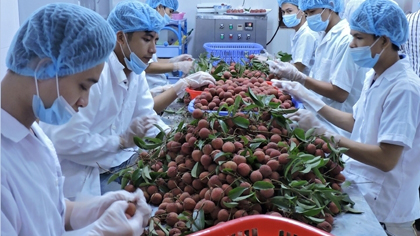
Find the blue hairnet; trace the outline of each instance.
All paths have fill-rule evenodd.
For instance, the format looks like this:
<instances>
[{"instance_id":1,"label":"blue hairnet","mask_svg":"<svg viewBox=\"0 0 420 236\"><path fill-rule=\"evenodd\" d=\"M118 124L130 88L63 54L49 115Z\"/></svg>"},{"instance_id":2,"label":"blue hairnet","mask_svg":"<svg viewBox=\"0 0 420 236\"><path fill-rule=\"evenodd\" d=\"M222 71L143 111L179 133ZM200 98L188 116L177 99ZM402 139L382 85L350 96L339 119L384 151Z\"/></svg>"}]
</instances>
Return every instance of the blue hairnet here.
<instances>
[{"instance_id":1,"label":"blue hairnet","mask_svg":"<svg viewBox=\"0 0 420 236\"><path fill-rule=\"evenodd\" d=\"M389 37L392 43L399 47L408 40L409 28L407 19L401 8L394 2L387 0L366 0L360 7L355 10L350 19L350 28L357 31L368 34L372 34L378 36L385 36Z\"/></svg>"},{"instance_id":2,"label":"blue hairnet","mask_svg":"<svg viewBox=\"0 0 420 236\"><path fill-rule=\"evenodd\" d=\"M179 5L177 0L147 0L146 3L153 8L157 8L160 4L161 5L165 7L170 8L175 11L178 9L178 5Z\"/></svg>"},{"instance_id":3,"label":"blue hairnet","mask_svg":"<svg viewBox=\"0 0 420 236\"><path fill-rule=\"evenodd\" d=\"M320 8L327 8L332 10L335 12L339 13L343 12L345 7L344 2L343 0L299 0L299 9L302 9L300 10L305 11L309 9Z\"/></svg>"},{"instance_id":4,"label":"blue hairnet","mask_svg":"<svg viewBox=\"0 0 420 236\"><path fill-rule=\"evenodd\" d=\"M107 59L114 48L116 43L116 36L112 29L102 16L91 10L74 4L62 3L53 3L45 6L39 9L30 16L17 31L12 42L7 54L6 61L6 66L12 71L21 75L35 77L35 69L40 61L47 59L38 70L36 75L37 79L42 79L55 78L56 74L61 77L79 73L92 68L102 63Z\"/></svg>"},{"instance_id":5,"label":"blue hairnet","mask_svg":"<svg viewBox=\"0 0 420 236\"><path fill-rule=\"evenodd\" d=\"M148 31L159 32L166 24L165 20L156 10L145 4L138 1L122 1L116 5L107 18L108 22L114 30L115 32L122 31L125 33L140 31Z\"/></svg>"},{"instance_id":6,"label":"blue hairnet","mask_svg":"<svg viewBox=\"0 0 420 236\"><path fill-rule=\"evenodd\" d=\"M288 3L298 6L299 4L299 0L277 0L280 7L283 5L281 4Z\"/></svg>"}]
</instances>

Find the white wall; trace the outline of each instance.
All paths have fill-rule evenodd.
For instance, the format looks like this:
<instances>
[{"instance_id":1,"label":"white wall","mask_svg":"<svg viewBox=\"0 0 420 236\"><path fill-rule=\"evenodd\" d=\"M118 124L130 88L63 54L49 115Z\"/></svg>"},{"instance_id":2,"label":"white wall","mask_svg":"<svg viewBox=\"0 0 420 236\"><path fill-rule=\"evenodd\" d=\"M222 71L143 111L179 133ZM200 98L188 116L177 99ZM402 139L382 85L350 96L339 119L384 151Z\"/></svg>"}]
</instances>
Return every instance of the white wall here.
<instances>
[{"instance_id":1,"label":"white wall","mask_svg":"<svg viewBox=\"0 0 420 236\"><path fill-rule=\"evenodd\" d=\"M224 1L216 0L179 0L179 7L178 11L186 13L185 17L187 17L188 31L195 27L196 5L200 3L211 3L218 4L223 3L227 4L232 5L233 8L238 8L242 6L243 0L222 0ZM249 8L272 9L268 16L267 41L271 39L277 27L278 21L278 4L277 0L263 0L259 1L253 0L245 0L244 8ZM280 29L276 37L273 41L267 48L268 52L275 53L281 51L290 53L291 49L290 42L290 36L295 31L288 29ZM189 47L188 49L190 53L192 50L194 40L192 38L189 42ZM117 3L121 0L113 0L113 4ZM145 2L145 0L140 0L141 2ZM201 47L203 45L197 45Z\"/></svg>"},{"instance_id":2,"label":"white wall","mask_svg":"<svg viewBox=\"0 0 420 236\"><path fill-rule=\"evenodd\" d=\"M0 80L2 80L7 70L5 63L5 59L10 45L13 39L15 33L19 27L18 0L1 0L0 5L0 64Z\"/></svg>"}]
</instances>

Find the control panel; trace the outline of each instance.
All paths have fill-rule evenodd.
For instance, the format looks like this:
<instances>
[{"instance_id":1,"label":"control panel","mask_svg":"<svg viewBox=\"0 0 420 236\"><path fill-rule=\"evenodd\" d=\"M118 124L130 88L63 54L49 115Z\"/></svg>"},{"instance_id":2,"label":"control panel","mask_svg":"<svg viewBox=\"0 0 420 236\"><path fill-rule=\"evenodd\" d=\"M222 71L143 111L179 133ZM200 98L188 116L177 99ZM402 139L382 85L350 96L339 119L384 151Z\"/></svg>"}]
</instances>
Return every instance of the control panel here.
<instances>
[{"instance_id":1,"label":"control panel","mask_svg":"<svg viewBox=\"0 0 420 236\"><path fill-rule=\"evenodd\" d=\"M255 42L256 34L256 26L255 21L251 20L247 20L239 21L236 19L234 20L215 20L215 27L216 30L215 35L215 42Z\"/></svg>"}]
</instances>

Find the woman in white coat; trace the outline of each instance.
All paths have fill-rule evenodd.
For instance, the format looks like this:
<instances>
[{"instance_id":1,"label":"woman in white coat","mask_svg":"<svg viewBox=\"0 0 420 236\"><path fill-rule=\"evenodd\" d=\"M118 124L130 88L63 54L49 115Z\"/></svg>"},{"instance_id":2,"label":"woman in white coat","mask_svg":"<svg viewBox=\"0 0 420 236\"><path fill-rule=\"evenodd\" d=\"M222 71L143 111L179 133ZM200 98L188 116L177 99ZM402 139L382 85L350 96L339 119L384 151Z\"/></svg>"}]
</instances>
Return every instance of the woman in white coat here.
<instances>
[{"instance_id":1,"label":"woman in white coat","mask_svg":"<svg viewBox=\"0 0 420 236\"><path fill-rule=\"evenodd\" d=\"M109 191L121 189L119 178L109 184L107 183L109 178L112 174L134 163L138 158L137 148L133 141L133 136L144 137L154 137L161 131L152 124L157 124L165 130L170 129L157 115L154 109L154 100L149 90L144 71L148 62L155 51L155 43L159 32L164 26L164 20L159 13L147 5L138 1L121 1L113 10L107 18L116 35L116 46L106 62L99 83L93 86L89 98L89 105L81 110L65 125L57 127L42 123L41 126L55 145L66 180L64 184L64 194L67 198L74 199L79 196L90 195L98 196ZM185 91L186 80L191 78L187 78L179 82L178 89ZM210 76L205 75L198 79L209 78L215 80ZM209 84L212 80L206 80Z\"/></svg>"},{"instance_id":2,"label":"woman in white coat","mask_svg":"<svg viewBox=\"0 0 420 236\"><path fill-rule=\"evenodd\" d=\"M54 147L35 121L39 120L57 126L66 123L79 108L87 105L90 86L98 81L104 62L112 51L115 44L115 37L111 28L100 15L86 8L72 4L56 3L40 8L23 23L17 32L8 51L6 62L8 70L1 84L1 235L115 235L140 235L151 213L141 190L133 194L122 190L82 202L70 202L63 197L63 184L64 180ZM124 213L128 206L128 201L138 201L137 210L133 218L127 219Z\"/></svg>"},{"instance_id":3,"label":"woman in white coat","mask_svg":"<svg viewBox=\"0 0 420 236\"><path fill-rule=\"evenodd\" d=\"M373 68L367 75L360 98L355 105L353 114L342 112L327 105L319 99L310 96L303 86L295 82L274 82L277 86L281 87L303 101L309 107L320 107L319 114L334 124L352 133L350 139L340 136L319 123L311 112L303 111L291 116L291 120L297 120L300 126L305 129L316 127L316 132L329 137L333 136L339 147L349 148L345 155L349 157L343 172L347 180L357 185L376 217L382 224L389 235L406 236L414 236L413 221L420 217L420 210L418 186L420 185L420 173L417 169L420 165L420 102L420 78L414 73L406 56L398 54L399 47L408 40L408 23L404 13L396 4L388 0L366 0L354 13L350 22L351 32L353 39L350 52L355 63L362 67Z\"/></svg>"},{"instance_id":4,"label":"woman in white coat","mask_svg":"<svg viewBox=\"0 0 420 236\"><path fill-rule=\"evenodd\" d=\"M306 75L298 70L290 63L277 62L269 61L271 71L280 77L303 84L306 88L310 89L328 105L345 112L352 112L352 108L360 96L361 91L363 84L363 79L368 69L362 68L358 66L353 62L350 54L349 45L351 41L350 28L348 22L344 19L340 18L339 13L343 11L344 6L343 0L299 0L299 9L303 11L307 14L306 18L309 28L322 34L315 52L315 61L309 76ZM349 133L332 124L323 118L319 117L322 121L334 131L343 135L349 137Z\"/></svg>"},{"instance_id":5,"label":"woman in white coat","mask_svg":"<svg viewBox=\"0 0 420 236\"><path fill-rule=\"evenodd\" d=\"M281 8L282 13L283 21L286 26L295 30L295 34L291 38L291 46L292 62L295 67L306 75L309 75L311 69L314 64L315 56L315 52L319 38L320 38L320 34L310 29L306 20L305 13L298 8L299 0L278 0L278 3Z\"/></svg>"}]
</instances>

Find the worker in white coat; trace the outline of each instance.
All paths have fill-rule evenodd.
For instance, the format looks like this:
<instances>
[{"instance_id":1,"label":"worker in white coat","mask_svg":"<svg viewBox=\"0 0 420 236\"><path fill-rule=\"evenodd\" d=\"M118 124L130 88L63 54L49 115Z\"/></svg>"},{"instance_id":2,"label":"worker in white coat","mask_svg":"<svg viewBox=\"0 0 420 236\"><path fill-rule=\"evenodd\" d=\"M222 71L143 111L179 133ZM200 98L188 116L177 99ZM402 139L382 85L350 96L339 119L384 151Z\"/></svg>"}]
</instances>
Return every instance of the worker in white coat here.
<instances>
[{"instance_id":1,"label":"worker in white coat","mask_svg":"<svg viewBox=\"0 0 420 236\"><path fill-rule=\"evenodd\" d=\"M189 70L192 68L193 64L192 56L188 54L184 54L168 59L162 59L157 57L156 52L152 58L148 67L146 70L146 77L153 96L155 96L165 91L171 87L167 78L165 73L180 71L184 74L188 74ZM150 6L158 11L165 19L166 24L168 24L171 18L172 13L178 9L179 4L177 0L147 0L146 3Z\"/></svg>"},{"instance_id":2,"label":"worker in white coat","mask_svg":"<svg viewBox=\"0 0 420 236\"><path fill-rule=\"evenodd\" d=\"M90 86L98 81L105 61L115 46L115 36L113 30L100 15L86 8L72 4L56 3L42 7L32 14L19 28L10 46L6 59L7 72L1 84L1 235L43 235L141 235L151 212L141 191L132 193L122 190L82 202L71 202L63 197L63 184L64 178L53 145L35 121L39 120L58 127L67 122L79 108L87 105ZM128 201L137 201L137 211L131 219L127 219L125 212L128 206Z\"/></svg>"},{"instance_id":3,"label":"worker in white coat","mask_svg":"<svg viewBox=\"0 0 420 236\"><path fill-rule=\"evenodd\" d=\"M329 130L316 119L314 113L304 110L291 116L292 120L298 121L299 126L305 129L316 127L316 133L324 134L328 137L334 137L339 147L344 147L349 149L345 154L348 158L343 174L347 180L357 185L378 220L390 235L405 236L416 235L413 228L413 221L420 217L420 209L418 188L420 183L420 173L417 169L420 165L420 102L420 79L414 72L407 57L398 53L399 47L408 40L408 23L404 13L397 5L387 0L366 0L355 12L350 22L351 32L353 39L350 52L355 63L362 67L373 68L366 76L361 96L355 105L353 114L344 112L327 105L321 100L308 94L308 90L298 83L277 81L273 83L305 102L307 107L319 107L319 114L334 124L352 133L350 140L337 134L333 130Z\"/></svg>"},{"instance_id":4,"label":"worker in white coat","mask_svg":"<svg viewBox=\"0 0 420 236\"><path fill-rule=\"evenodd\" d=\"M158 33L164 25L164 20L156 11L145 4L138 1L124 1L117 4L107 19L116 34L117 44L105 64L99 83L92 87L89 98L89 105L81 110L64 126L56 127L46 124L40 124L55 145L66 180L64 184L64 195L71 200L88 195L100 195L110 191L121 189L119 177L108 185L108 180L112 173L121 170L134 163L138 156L138 149L134 143L133 137L154 137L161 131L154 124L159 125L163 130L170 131L169 127L159 118L154 110L154 103L145 76L144 70L153 53L155 53L155 43Z\"/></svg>"},{"instance_id":5,"label":"worker in white coat","mask_svg":"<svg viewBox=\"0 0 420 236\"><path fill-rule=\"evenodd\" d=\"M298 8L299 0L278 0L278 3L281 8L282 13L283 21L286 26L295 30L295 34L292 35L291 40L291 46L292 64L300 71L308 76L311 69L314 64L315 56L315 50L317 47L317 41L319 40L320 34L310 29L306 21L305 13Z\"/></svg>"},{"instance_id":6,"label":"worker in white coat","mask_svg":"<svg viewBox=\"0 0 420 236\"><path fill-rule=\"evenodd\" d=\"M322 33L322 38L315 52L315 62L309 76L306 75L295 68L292 64L288 63L269 61L271 72L276 74L280 77L290 80L299 82L319 96L324 102L330 106L345 112L352 112L352 108L360 96L361 91L363 84L363 79L368 69L360 67L354 63L351 57L349 45L352 39L348 22L346 20L339 17L339 13L343 11L343 4L342 0L299 0L299 8L307 14L307 21L309 28L314 31ZM323 118L319 117L323 122L336 132L348 137L351 135L347 132L332 124Z\"/></svg>"}]
</instances>

